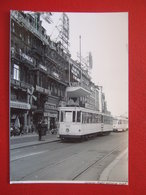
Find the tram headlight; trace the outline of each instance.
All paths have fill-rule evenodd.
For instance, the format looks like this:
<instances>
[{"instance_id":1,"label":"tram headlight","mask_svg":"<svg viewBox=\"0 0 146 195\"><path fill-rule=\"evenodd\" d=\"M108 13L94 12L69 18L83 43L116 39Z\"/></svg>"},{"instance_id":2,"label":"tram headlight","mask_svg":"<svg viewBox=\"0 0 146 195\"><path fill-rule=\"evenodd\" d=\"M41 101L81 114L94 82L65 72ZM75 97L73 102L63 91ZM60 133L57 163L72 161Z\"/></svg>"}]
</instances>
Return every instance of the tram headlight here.
<instances>
[{"instance_id":1,"label":"tram headlight","mask_svg":"<svg viewBox=\"0 0 146 195\"><path fill-rule=\"evenodd\" d=\"M67 127L66 132L69 132L69 129Z\"/></svg>"}]
</instances>

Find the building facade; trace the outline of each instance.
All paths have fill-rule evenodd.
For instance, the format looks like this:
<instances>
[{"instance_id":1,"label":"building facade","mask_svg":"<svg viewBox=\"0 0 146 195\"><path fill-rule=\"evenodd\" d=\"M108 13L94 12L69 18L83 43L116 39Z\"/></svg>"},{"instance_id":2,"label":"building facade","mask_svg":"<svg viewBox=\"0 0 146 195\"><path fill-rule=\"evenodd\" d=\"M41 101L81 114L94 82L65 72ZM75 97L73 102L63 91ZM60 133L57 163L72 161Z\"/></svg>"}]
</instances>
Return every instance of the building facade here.
<instances>
[{"instance_id":1,"label":"building facade","mask_svg":"<svg viewBox=\"0 0 146 195\"><path fill-rule=\"evenodd\" d=\"M44 119L49 129L51 122L55 127L55 122L57 121L58 113L57 108L61 102L65 101L65 93L68 82L67 67L68 69L68 57L61 48L59 43L53 43L50 39L46 34L46 32L41 23L39 13L33 15L28 13L21 12L15 11L11 11L11 47L10 84L10 123L18 126L22 125L24 130L28 132L32 130L32 125L35 127L40 119Z\"/></svg>"}]
</instances>

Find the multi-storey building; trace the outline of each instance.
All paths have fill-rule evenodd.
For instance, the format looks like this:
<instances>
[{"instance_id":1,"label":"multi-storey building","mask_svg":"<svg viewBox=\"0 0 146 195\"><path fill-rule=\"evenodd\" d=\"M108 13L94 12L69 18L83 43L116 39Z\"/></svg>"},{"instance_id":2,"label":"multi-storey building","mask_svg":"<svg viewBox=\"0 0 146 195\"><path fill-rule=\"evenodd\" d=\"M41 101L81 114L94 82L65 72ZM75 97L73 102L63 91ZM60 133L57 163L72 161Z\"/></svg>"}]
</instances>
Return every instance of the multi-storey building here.
<instances>
[{"instance_id":1,"label":"multi-storey building","mask_svg":"<svg viewBox=\"0 0 146 195\"><path fill-rule=\"evenodd\" d=\"M40 118L44 118L49 129L51 123L55 124L58 114L57 108L60 101L65 101L65 93L66 87L68 83L67 71L68 65L68 57L61 48L60 43L53 43L50 39L46 34L45 30L42 26L40 18L39 13L35 14L30 14L24 12L12 11L11 14L11 65L10 78L11 76L10 85L11 90L10 103L10 114L11 124L16 122L21 124L26 131L30 130L32 124L36 125Z\"/></svg>"},{"instance_id":2,"label":"multi-storey building","mask_svg":"<svg viewBox=\"0 0 146 195\"><path fill-rule=\"evenodd\" d=\"M67 94L67 103L68 107L70 105L79 106L94 110L99 111L99 94L100 88L94 84L91 80L91 78L87 70L84 70L81 66L81 64L77 62L70 58L68 74L69 74L69 85L66 90Z\"/></svg>"}]
</instances>

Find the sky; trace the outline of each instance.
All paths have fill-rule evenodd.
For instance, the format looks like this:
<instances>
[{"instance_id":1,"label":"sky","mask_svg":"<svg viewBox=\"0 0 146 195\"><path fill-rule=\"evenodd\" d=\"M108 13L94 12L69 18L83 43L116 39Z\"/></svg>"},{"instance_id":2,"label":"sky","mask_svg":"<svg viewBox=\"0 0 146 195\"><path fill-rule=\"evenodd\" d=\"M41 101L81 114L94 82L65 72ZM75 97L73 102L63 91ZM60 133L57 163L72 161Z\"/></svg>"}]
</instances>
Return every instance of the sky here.
<instances>
[{"instance_id":1,"label":"sky","mask_svg":"<svg viewBox=\"0 0 146 195\"><path fill-rule=\"evenodd\" d=\"M69 18L69 29L70 35L69 39L70 45L69 49L72 57L75 61L77 58L77 53L80 47L79 37L81 34L81 53L83 58L87 57L88 53L91 52L93 59L93 67L91 73L92 80L96 85L103 86L103 90L107 103L107 107L109 111L111 111L112 115L122 115L128 112L128 12L115 12L113 13L66 13ZM46 29L52 40L56 38L58 32L56 26L60 24L61 13L53 13L52 19L54 24L47 24L43 23Z\"/></svg>"}]
</instances>

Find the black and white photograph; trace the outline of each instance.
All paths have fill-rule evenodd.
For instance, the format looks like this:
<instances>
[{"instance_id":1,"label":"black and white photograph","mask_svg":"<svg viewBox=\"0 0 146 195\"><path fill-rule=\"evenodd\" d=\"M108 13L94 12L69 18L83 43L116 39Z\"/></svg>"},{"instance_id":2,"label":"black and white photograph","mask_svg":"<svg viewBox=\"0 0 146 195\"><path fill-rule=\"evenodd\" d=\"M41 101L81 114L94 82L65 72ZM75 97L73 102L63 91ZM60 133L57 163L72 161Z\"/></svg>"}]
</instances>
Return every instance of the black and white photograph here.
<instances>
[{"instance_id":1,"label":"black and white photograph","mask_svg":"<svg viewBox=\"0 0 146 195\"><path fill-rule=\"evenodd\" d=\"M82 12L57 12L29 11L11 10L10 15L10 49L9 82L9 163L10 183L96 183L111 184L115 183L124 185L128 185L128 138L129 140L128 121L128 55L128 12L108 12L104 13Z\"/></svg>"}]
</instances>

